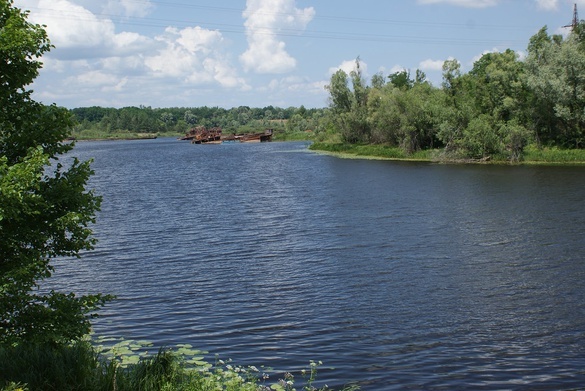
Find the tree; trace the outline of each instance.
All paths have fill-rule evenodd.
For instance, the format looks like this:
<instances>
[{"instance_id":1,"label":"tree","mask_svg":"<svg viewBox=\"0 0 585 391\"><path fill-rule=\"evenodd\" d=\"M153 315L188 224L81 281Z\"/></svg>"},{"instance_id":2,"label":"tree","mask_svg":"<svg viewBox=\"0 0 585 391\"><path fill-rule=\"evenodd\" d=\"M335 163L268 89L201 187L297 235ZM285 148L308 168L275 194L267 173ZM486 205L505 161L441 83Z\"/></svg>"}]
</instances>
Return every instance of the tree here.
<instances>
[{"instance_id":1,"label":"tree","mask_svg":"<svg viewBox=\"0 0 585 391\"><path fill-rule=\"evenodd\" d=\"M185 114L183 117L186 123L192 126L196 124L197 124L197 117L191 110L187 110L186 112L185 110Z\"/></svg>"},{"instance_id":2,"label":"tree","mask_svg":"<svg viewBox=\"0 0 585 391\"><path fill-rule=\"evenodd\" d=\"M390 82L396 87L400 89L409 89L413 87L414 81L410 77L410 71L404 69L404 70L396 72L388 76Z\"/></svg>"},{"instance_id":3,"label":"tree","mask_svg":"<svg viewBox=\"0 0 585 391\"><path fill-rule=\"evenodd\" d=\"M420 149L433 148L437 141L436 137L438 117L435 112L438 105L440 92L427 83L414 84L411 88L398 87L389 82L383 89L371 89L368 101L369 119L372 129L372 141L379 143L386 143L399 146L407 153L412 153Z\"/></svg>"},{"instance_id":4,"label":"tree","mask_svg":"<svg viewBox=\"0 0 585 391\"><path fill-rule=\"evenodd\" d=\"M468 155L482 157L497 153L509 155L512 160L518 160L531 136L530 132L523 124L527 124L532 116L527 116L527 100L528 92L525 81L525 70L524 63L519 61L515 52L509 49L500 53L487 53L474 63L474 67L469 73L469 82L478 115L471 121L465 133Z\"/></svg>"},{"instance_id":5,"label":"tree","mask_svg":"<svg viewBox=\"0 0 585 391\"><path fill-rule=\"evenodd\" d=\"M332 75L330 82L326 87L330 94L330 107L335 114L345 113L350 111L352 106L351 99L351 91L348 85L348 76L346 72L340 69Z\"/></svg>"},{"instance_id":6,"label":"tree","mask_svg":"<svg viewBox=\"0 0 585 391\"><path fill-rule=\"evenodd\" d=\"M455 59L450 59L445 61L442 67L443 73L443 81L442 85L448 94L454 96L458 91L460 84L459 82L461 77L461 64Z\"/></svg>"},{"instance_id":7,"label":"tree","mask_svg":"<svg viewBox=\"0 0 585 391\"><path fill-rule=\"evenodd\" d=\"M534 100L531 106L535 108L533 116L535 129L539 139L545 143L558 144L567 147L585 148L585 92L585 39L582 40L583 22L577 29L564 40L558 36L548 37L545 27L530 39L529 52L526 62L528 86L533 95Z\"/></svg>"},{"instance_id":8,"label":"tree","mask_svg":"<svg viewBox=\"0 0 585 391\"><path fill-rule=\"evenodd\" d=\"M440 116L440 124L437 136L445 146L446 151L450 152L458 149L460 140L463 136L463 131L467 126L476 113L474 113L473 106L467 94L470 90L465 88L465 78L461 73L461 66L459 62L453 58L444 62L443 67L443 76L442 89L444 97L444 102L443 107L439 114Z\"/></svg>"},{"instance_id":9,"label":"tree","mask_svg":"<svg viewBox=\"0 0 585 391\"><path fill-rule=\"evenodd\" d=\"M332 120L341 131L342 138L347 142L351 143L368 142L370 138L370 129L367 118L367 105L369 90L370 90L362 73L360 60L358 56L355 63L356 65L349 75L343 70L338 70L331 78L330 84L325 87L330 93L330 104ZM351 90L348 84L351 79Z\"/></svg>"},{"instance_id":10,"label":"tree","mask_svg":"<svg viewBox=\"0 0 585 391\"><path fill-rule=\"evenodd\" d=\"M385 84L385 79L382 73L383 72L379 72L373 75L371 79L371 84L372 88L378 89L382 89Z\"/></svg>"},{"instance_id":11,"label":"tree","mask_svg":"<svg viewBox=\"0 0 585 391\"><path fill-rule=\"evenodd\" d=\"M0 0L0 344L11 345L28 342L63 343L79 338L89 332L92 313L112 297L98 294L77 297L74 293L44 292L36 289L41 281L51 276L53 269L50 261L58 257L79 256L80 250L91 249L94 244L89 226L93 221L100 204L100 198L85 188L92 172L89 163L75 159L64 165L57 160L73 146L64 142L73 123L71 113L54 105L46 106L31 99L31 91L26 88L36 77L42 65L40 58L52 48L43 26L27 22L28 13L13 6L12 0Z\"/></svg>"}]
</instances>

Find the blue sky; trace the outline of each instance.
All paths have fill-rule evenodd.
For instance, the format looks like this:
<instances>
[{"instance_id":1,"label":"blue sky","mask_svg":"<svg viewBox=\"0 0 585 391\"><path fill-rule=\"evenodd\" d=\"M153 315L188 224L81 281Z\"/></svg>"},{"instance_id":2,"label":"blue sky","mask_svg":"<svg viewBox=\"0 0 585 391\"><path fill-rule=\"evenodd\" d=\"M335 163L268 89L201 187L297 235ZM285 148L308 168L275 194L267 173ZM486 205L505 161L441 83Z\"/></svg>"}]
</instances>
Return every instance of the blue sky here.
<instances>
[{"instance_id":1,"label":"blue sky","mask_svg":"<svg viewBox=\"0 0 585 391\"><path fill-rule=\"evenodd\" d=\"M32 87L36 100L70 108L87 106L120 107L129 106L176 107L218 106L228 108L245 105L253 107L280 106L326 107L328 94L324 88L333 72L340 68L349 72L359 55L367 79L379 72L387 75L400 70L423 70L434 85L441 83L441 66L445 59L457 58L466 72L483 53L513 49L523 56L530 37L546 24L550 33L567 33L562 27L572 21L574 0L244 0L15 0L15 6L30 10L30 20L47 26L49 37L56 48L43 58L44 68ZM576 0L577 5L585 12L585 0Z\"/></svg>"}]
</instances>

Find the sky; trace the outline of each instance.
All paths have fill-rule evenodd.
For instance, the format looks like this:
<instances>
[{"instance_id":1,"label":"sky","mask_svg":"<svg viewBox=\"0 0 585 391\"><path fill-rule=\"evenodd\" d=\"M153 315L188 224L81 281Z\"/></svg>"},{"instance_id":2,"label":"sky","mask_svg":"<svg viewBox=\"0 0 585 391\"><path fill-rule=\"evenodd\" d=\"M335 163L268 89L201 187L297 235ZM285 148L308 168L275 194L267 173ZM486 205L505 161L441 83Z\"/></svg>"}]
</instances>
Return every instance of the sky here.
<instances>
[{"instance_id":1,"label":"sky","mask_svg":"<svg viewBox=\"0 0 585 391\"><path fill-rule=\"evenodd\" d=\"M413 75L417 69L424 71L428 80L438 87L441 83L442 65L446 59L456 59L461 63L462 71L467 73L482 54L513 49L522 59L530 38L546 25L550 33L568 34L569 29L561 27L572 23L574 3L585 13L585 0L196 0L14 0L14 6L30 11L29 21L44 25L55 48L43 57L44 68L31 87L37 101L71 108L94 106L110 107L147 106L155 108L215 106L229 108L241 106L260 107L327 107L328 94L325 88L334 72L340 68L350 73L359 57L363 74L368 80L379 71L385 76L405 69Z\"/></svg>"}]
</instances>

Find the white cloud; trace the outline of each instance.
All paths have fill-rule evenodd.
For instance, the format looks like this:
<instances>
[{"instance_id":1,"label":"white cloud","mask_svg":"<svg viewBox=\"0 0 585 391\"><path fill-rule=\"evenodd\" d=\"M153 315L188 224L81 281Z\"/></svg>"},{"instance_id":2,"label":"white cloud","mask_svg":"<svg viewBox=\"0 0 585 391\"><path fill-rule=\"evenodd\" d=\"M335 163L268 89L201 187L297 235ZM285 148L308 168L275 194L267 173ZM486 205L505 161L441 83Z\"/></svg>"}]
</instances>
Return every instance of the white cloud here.
<instances>
[{"instance_id":1,"label":"white cloud","mask_svg":"<svg viewBox=\"0 0 585 391\"><path fill-rule=\"evenodd\" d=\"M494 6L498 4L500 0L418 0L418 3L423 4L440 4L442 3L447 4L469 8L482 8Z\"/></svg>"},{"instance_id":2,"label":"white cloud","mask_svg":"<svg viewBox=\"0 0 585 391\"><path fill-rule=\"evenodd\" d=\"M237 77L237 71L231 66L229 61L223 53L222 48L224 40L222 34L218 31L205 29L198 27L190 27L180 30L170 27L165 30L165 34L155 38L163 45L156 54L145 58L145 64L153 75L162 78L175 78L193 85L216 83L224 87L239 87L244 89L248 88L244 79Z\"/></svg>"},{"instance_id":3,"label":"white cloud","mask_svg":"<svg viewBox=\"0 0 585 391\"><path fill-rule=\"evenodd\" d=\"M580 7L585 7L585 0L565 0L562 2L559 0L535 0L538 8L545 11L555 11L559 9L562 3L568 7L576 4Z\"/></svg>"},{"instance_id":4,"label":"white cloud","mask_svg":"<svg viewBox=\"0 0 585 391\"><path fill-rule=\"evenodd\" d=\"M325 95L325 87L329 82L324 80L322 81L311 81L305 78L297 76L289 76L284 78L271 80L267 87L261 89L276 92L274 91L289 93L305 93L321 95Z\"/></svg>"},{"instance_id":5,"label":"white cloud","mask_svg":"<svg viewBox=\"0 0 585 391\"><path fill-rule=\"evenodd\" d=\"M117 85L120 81L115 75L104 72L100 70L94 70L69 78L69 80L81 85L89 87L95 87L112 86Z\"/></svg>"},{"instance_id":6,"label":"white cloud","mask_svg":"<svg viewBox=\"0 0 585 391\"><path fill-rule=\"evenodd\" d=\"M409 72L409 70L404 67L400 65L394 65L390 70L389 74L394 74L400 72L405 72L403 71Z\"/></svg>"},{"instance_id":7,"label":"white cloud","mask_svg":"<svg viewBox=\"0 0 585 391\"><path fill-rule=\"evenodd\" d=\"M87 0L16 0L20 7L33 10L28 18L33 22L47 25L46 31L56 48L43 57L44 69L36 83L50 91L36 95L42 99L77 102L82 95L85 104L111 105L128 104L132 102L149 102L155 99L163 100L186 99L194 94L202 93L204 87L215 89L219 87L244 91L251 89L245 79L239 76L227 51L226 43L220 32L199 27L176 28L168 27L162 32L152 34L152 38L131 31L115 31L121 27L115 25L113 20L98 15L103 8ZM150 1L128 1L117 1L125 15L143 15L149 8ZM140 9L129 6L140 5Z\"/></svg>"},{"instance_id":8,"label":"white cloud","mask_svg":"<svg viewBox=\"0 0 585 391\"><path fill-rule=\"evenodd\" d=\"M539 9L548 10L555 10L557 9L559 4L559 0L536 0L537 5Z\"/></svg>"},{"instance_id":9,"label":"white cloud","mask_svg":"<svg viewBox=\"0 0 585 391\"><path fill-rule=\"evenodd\" d=\"M298 32L305 29L307 25L314 17L316 11L312 7L301 9L296 8L296 0L247 0L247 6L243 14L248 44L248 49L240 56L240 60L245 70L263 74L268 73L284 73L293 70L296 66L296 60L287 52L285 43L278 38L278 33L284 30Z\"/></svg>"},{"instance_id":10,"label":"white cloud","mask_svg":"<svg viewBox=\"0 0 585 391\"><path fill-rule=\"evenodd\" d=\"M272 79L267 85L257 88L256 92L267 98L272 105L284 107L294 105L298 106L307 104L307 101L318 101L320 106L327 105L328 91L324 88L329 82L328 80L314 81L306 77L289 75L285 77Z\"/></svg>"},{"instance_id":11,"label":"white cloud","mask_svg":"<svg viewBox=\"0 0 585 391\"><path fill-rule=\"evenodd\" d=\"M104 7L104 11L107 13L112 13L118 15L122 15L128 17L144 17L151 13L155 6L148 0L108 0L107 4Z\"/></svg>"},{"instance_id":12,"label":"white cloud","mask_svg":"<svg viewBox=\"0 0 585 391\"><path fill-rule=\"evenodd\" d=\"M83 7L66 0L40 0L38 3L39 12L31 13L31 20L48 25L46 29L52 43L57 47L62 49L94 47L103 45L114 36L115 25L111 20L105 19L99 19L92 13Z\"/></svg>"},{"instance_id":13,"label":"white cloud","mask_svg":"<svg viewBox=\"0 0 585 391\"><path fill-rule=\"evenodd\" d=\"M480 54L473 57L471 61L470 65L472 65L479 60L485 55L491 53L498 53L501 51L496 48L492 48L491 50L485 50Z\"/></svg>"},{"instance_id":14,"label":"white cloud","mask_svg":"<svg viewBox=\"0 0 585 391\"><path fill-rule=\"evenodd\" d=\"M525 51L517 51L518 60L521 61L525 61L528 55L529 54Z\"/></svg>"},{"instance_id":15,"label":"white cloud","mask_svg":"<svg viewBox=\"0 0 585 391\"><path fill-rule=\"evenodd\" d=\"M442 71L442 67L444 63L445 60L439 60L428 59L421 61L419 64L419 68L424 71Z\"/></svg>"},{"instance_id":16,"label":"white cloud","mask_svg":"<svg viewBox=\"0 0 585 391\"><path fill-rule=\"evenodd\" d=\"M329 68L328 72L328 76L332 75L339 70L343 70L348 76L351 72L356 70L356 60L347 60L343 61L339 66ZM367 71L367 65L364 61L360 60L360 68L362 72L362 75L367 76L368 72Z\"/></svg>"},{"instance_id":17,"label":"white cloud","mask_svg":"<svg viewBox=\"0 0 585 391\"><path fill-rule=\"evenodd\" d=\"M113 21L109 19L100 18L86 8L68 0L22 0L18 3L36 10L28 16L32 22L47 25L46 30L51 42L56 48L50 53L50 57L65 60L73 60L83 58L97 58L115 55L123 55L127 56L144 50L152 44L152 40L138 34L129 32L116 33Z\"/></svg>"}]
</instances>

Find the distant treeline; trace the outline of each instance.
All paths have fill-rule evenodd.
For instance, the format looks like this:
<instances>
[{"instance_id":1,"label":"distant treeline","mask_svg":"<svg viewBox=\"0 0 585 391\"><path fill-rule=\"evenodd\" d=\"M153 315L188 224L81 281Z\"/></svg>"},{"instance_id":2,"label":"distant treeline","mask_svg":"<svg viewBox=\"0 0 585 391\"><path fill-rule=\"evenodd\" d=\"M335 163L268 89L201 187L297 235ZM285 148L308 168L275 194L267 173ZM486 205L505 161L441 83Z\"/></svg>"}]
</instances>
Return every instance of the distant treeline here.
<instances>
[{"instance_id":1,"label":"distant treeline","mask_svg":"<svg viewBox=\"0 0 585 391\"><path fill-rule=\"evenodd\" d=\"M99 133L103 135L125 133L173 133L182 134L187 133L189 129L196 126L215 127L221 127L225 133L240 133L263 130L268 127L283 132L294 132L312 130L319 126L319 122L325 115L326 109L307 109L302 106L298 108L294 107L284 108L269 106L262 108L252 108L245 106L229 109L214 107L168 108L154 108L141 106L137 107L111 108L93 107L78 108L71 110L78 122L73 133L78 135Z\"/></svg>"},{"instance_id":2,"label":"distant treeline","mask_svg":"<svg viewBox=\"0 0 585 391\"><path fill-rule=\"evenodd\" d=\"M413 75L408 71L397 72L386 77L380 73L373 76L369 84L363 76L358 57L355 70L348 74L341 70L334 74L327 88L330 93L330 119L340 141L353 144L381 144L400 147L408 154L427 149L441 149L445 154L455 158L485 159L490 158L520 160L526 145L579 149L585 148L585 22L581 22L566 38L559 35L548 35L546 26L530 39L526 55L522 58L511 50L500 53L489 53L482 56L467 74L462 74L460 63L455 59L446 61L443 66L443 82L439 88L427 83L425 74L419 70Z\"/></svg>"},{"instance_id":3,"label":"distant treeline","mask_svg":"<svg viewBox=\"0 0 585 391\"><path fill-rule=\"evenodd\" d=\"M414 74L405 70L385 76L380 72L367 81L362 73L360 59L356 60L356 69L348 74L342 70L335 72L326 88L329 92L329 107L316 109L275 107L253 108L245 106L229 109L215 107L173 108L128 107L119 109L96 107L72 109L78 122L73 135L99 134L104 135L123 132L140 133L185 133L194 126L220 127L227 133L247 133L272 128L276 135L310 131L313 139L329 143L374 144L400 148L407 154L431 149L440 150L448 158L520 160L527 146L572 149L585 149L585 22L581 22L568 36L549 35L546 26L530 39L526 55L522 57L512 50L484 54L467 74L462 73L460 64L455 58L444 62L442 84L436 87L426 80L426 75L418 69Z\"/></svg>"}]
</instances>

